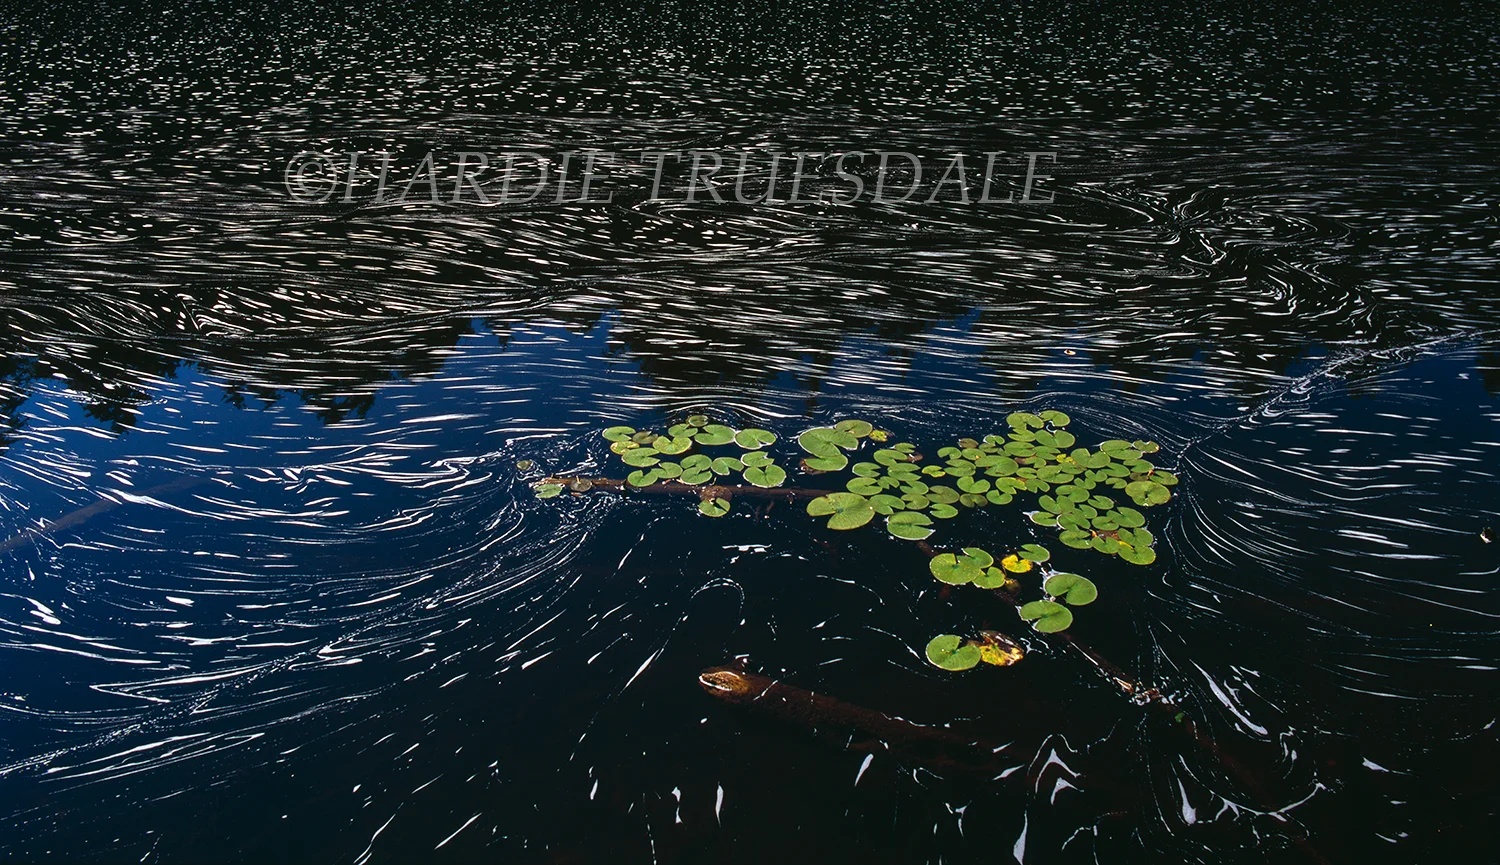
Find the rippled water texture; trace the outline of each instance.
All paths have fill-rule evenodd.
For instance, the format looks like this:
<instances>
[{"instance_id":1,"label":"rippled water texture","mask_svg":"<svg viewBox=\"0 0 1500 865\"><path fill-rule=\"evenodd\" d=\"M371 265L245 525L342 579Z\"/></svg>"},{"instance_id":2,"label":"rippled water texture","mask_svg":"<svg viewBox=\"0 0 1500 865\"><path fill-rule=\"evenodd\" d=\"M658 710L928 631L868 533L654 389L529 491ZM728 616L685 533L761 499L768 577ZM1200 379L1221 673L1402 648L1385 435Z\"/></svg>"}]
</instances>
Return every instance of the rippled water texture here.
<instances>
[{"instance_id":1,"label":"rippled water texture","mask_svg":"<svg viewBox=\"0 0 1500 865\"><path fill-rule=\"evenodd\" d=\"M1480 530L1500 527L1500 215L1496 206L1496 19L1488 5L1372 6L931 7L655 5L646 8L241 2L0 11L0 777L0 853L21 860L667 862L1481 862L1494 856L1500 550ZM936 590L920 551L877 530L835 535L788 504L707 520L689 503L592 495L538 501L528 483L543 471L620 474L597 431L608 424L663 425L695 411L789 435L835 418L866 417L927 448L1002 428L1008 411L1067 410L1081 440L1154 438L1184 482L1150 517L1161 559L1149 568L1079 557L1103 592L1072 632L1175 700L1217 750L1119 696L1084 664L1024 631L1008 608ZM298 150L392 150L410 167L428 150L559 152L579 148L958 152L1057 151L1053 205L735 204L651 200L634 184L608 205L293 204L282 186L283 165ZM735 661L792 686L987 742L999 770L981 777L851 748L706 695L698 671ZM945 674L921 658L929 636L1002 627L1032 648L1019 666ZM945 523L937 541L998 547L1048 538L1011 507Z\"/></svg>"}]
</instances>

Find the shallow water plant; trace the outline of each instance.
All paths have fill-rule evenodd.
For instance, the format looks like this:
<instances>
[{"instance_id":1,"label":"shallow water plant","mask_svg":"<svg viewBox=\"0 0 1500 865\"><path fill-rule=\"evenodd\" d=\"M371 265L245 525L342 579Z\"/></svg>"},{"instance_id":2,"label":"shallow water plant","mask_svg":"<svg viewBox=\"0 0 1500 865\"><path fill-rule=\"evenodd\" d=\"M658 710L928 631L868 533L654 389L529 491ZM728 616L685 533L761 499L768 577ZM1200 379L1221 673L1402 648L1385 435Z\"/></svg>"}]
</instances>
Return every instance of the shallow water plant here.
<instances>
[{"instance_id":1,"label":"shallow water plant","mask_svg":"<svg viewBox=\"0 0 1500 865\"><path fill-rule=\"evenodd\" d=\"M1036 631L1043 633L1054 633L1062 631L1070 627L1073 621L1073 614L1066 606L1049 600L1036 600L1023 605L1019 610L1020 617L1024 620L1032 623Z\"/></svg>"},{"instance_id":2,"label":"shallow water plant","mask_svg":"<svg viewBox=\"0 0 1500 865\"><path fill-rule=\"evenodd\" d=\"M831 493L826 496L814 499L807 504L807 514L818 517L828 516L827 528L837 530L848 530L860 527L871 521L876 514L868 498L852 493Z\"/></svg>"},{"instance_id":3,"label":"shallow water plant","mask_svg":"<svg viewBox=\"0 0 1500 865\"><path fill-rule=\"evenodd\" d=\"M959 636L944 633L931 639L924 650L928 661L936 666L949 671L961 671L971 669L981 662L981 650L977 646L963 642Z\"/></svg>"},{"instance_id":4,"label":"shallow water plant","mask_svg":"<svg viewBox=\"0 0 1500 865\"><path fill-rule=\"evenodd\" d=\"M956 552L936 552L924 543L937 532L938 521L952 521L966 511L1011 504L1023 496L1037 508L1025 513L1032 524L1055 531L1063 546L1115 556L1132 565L1148 565L1156 561L1155 537L1146 527L1145 509L1167 503L1180 479L1145 459L1160 449L1154 442L1110 439L1091 449L1079 445L1065 412L1014 412L1005 418L1005 431L961 438L926 455L915 443L898 441L866 420L848 419L804 430L794 438L808 478L848 471L823 489L788 488L789 473L769 450L780 441L775 432L757 428L738 429L692 414L661 433L620 425L604 429L601 436L630 472L624 481L597 480L602 488L699 494L698 511L706 517L723 517L735 495L804 500L807 514L824 519L830 531L851 531L883 518L887 535L916 543L930 555L929 573L943 584L998 592L1041 634L1059 633L1073 625L1073 608L1093 603L1099 587L1079 574L1049 569L1052 553L1038 543L1023 543L997 557L976 546ZM944 635L929 646L928 659L946 669L968 669L982 662L1015 662L1002 634L989 632L979 641ZM547 478L534 483L538 498L553 498L568 490L578 494L597 485L585 479ZM731 454L701 452L726 445L740 448ZM1030 590L1043 596L1023 603L1021 594Z\"/></svg>"}]
</instances>

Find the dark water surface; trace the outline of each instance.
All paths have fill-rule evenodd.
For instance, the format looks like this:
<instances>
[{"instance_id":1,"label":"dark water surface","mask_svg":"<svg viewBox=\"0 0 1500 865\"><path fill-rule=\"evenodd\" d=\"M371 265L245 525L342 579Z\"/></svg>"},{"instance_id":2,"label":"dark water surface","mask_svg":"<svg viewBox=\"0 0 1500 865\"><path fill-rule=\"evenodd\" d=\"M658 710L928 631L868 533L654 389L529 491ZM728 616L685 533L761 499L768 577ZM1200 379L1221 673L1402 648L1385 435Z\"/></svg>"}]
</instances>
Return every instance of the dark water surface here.
<instances>
[{"instance_id":1,"label":"dark water surface","mask_svg":"<svg viewBox=\"0 0 1500 865\"><path fill-rule=\"evenodd\" d=\"M1496 203L1496 19L1492 5L937 6L655 4L647 8L244 2L45 6L0 12L0 767L0 854L19 860L393 862L1496 862L1500 547L1479 537L1500 522L1500 213ZM920 551L875 529L834 536L792 505L705 520L687 503L593 495L538 501L528 486L541 470L619 474L599 428L672 424L695 410L783 435L838 418L866 417L927 448L1001 429L1009 411L1065 409L1080 440L1154 438L1183 481L1170 505L1149 512L1161 559L1145 569L1066 549L1057 557L1102 587L1072 632L1177 700L1222 749L1210 756L978 595L936 593ZM726 204L653 201L637 176L608 204L460 205L290 202L281 172L298 150L392 150L408 173L425 152L590 149L961 152L1057 151L1054 204ZM845 750L713 701L696 684L698 670L733 660L799 687L1003 745L1004 778L975 780ZM946 674L920 657L929 636L992 625L1026 639L1034 652L1017 667ZM1052 538L1011 507L945 523L935 541L991 547Z\"/></svg>"}]
</instances>

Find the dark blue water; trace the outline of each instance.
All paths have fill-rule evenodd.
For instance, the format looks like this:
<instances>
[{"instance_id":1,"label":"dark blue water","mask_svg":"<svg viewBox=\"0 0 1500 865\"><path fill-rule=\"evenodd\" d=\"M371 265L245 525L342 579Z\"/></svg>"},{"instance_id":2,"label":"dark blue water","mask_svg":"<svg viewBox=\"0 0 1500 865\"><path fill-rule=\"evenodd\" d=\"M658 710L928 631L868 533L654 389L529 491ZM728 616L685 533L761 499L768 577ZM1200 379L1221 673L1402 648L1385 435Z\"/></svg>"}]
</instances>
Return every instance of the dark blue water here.
<instances>
[{"instance_id":1,"label":"dark blue water","mask_svg":"<svg viewBox=\"0 0 1500 865\"><path fill-rule=\"evenodd\" d=\"M1500 548L1480 536L1500 524L1500 212L1496 208L1496 22L1488 6L1263 6L714 6L588 7L236 2L16 8L0 14L0 773L0 854L26 861L976 862L1486 862L1495 859ZM925 448L1004 429L1010 411L1064 409L1081 441L1153 439L1183 482L1149 517L1160 559L1145 569L1062 547L1013 508L988 508L945 524L934 544L999 548L1040 540L1102 589L1069 632L1174 701L1219 751L1209 752L983 595L937 591L921 551L874 528L835 535L792 504L700 517L692 500L591 494L538 501L529 483L544 472L623 475L597 431L616 423L662 428L693 413L778 432L789 465L797 432L841 418L864 417ZM289 200L282 172L298 151L392 151L405 179L426 152L696 149L728 153L872 150L1003 155L1012 181L1029 151L1056 152L1049 205L712 203L649 199L649 176L619 172L612 203L472 205ZM800 688L1000 745L1004 778L972 778L852 749L708 697L698 671L732 661ZM921 657L932 634L1003 628L1032 649L1018 666L946 674Z\"/></svg>"}]
</instances>

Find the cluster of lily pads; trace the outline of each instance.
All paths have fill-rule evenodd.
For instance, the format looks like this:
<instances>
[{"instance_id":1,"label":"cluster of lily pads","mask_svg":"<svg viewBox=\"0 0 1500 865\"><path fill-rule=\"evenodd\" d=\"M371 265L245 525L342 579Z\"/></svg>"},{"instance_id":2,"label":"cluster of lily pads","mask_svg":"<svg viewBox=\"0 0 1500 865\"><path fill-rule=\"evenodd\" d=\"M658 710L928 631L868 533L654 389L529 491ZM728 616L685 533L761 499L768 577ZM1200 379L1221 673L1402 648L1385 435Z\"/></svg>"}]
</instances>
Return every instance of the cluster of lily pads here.
<instances>
[{"instance_id":1,"label":"cluster of lily pads","mask_svg":"<svg viewBox=\"0 0 1500 865\"><path fill-rule=\"evenodd\" d=\"M1009 434L962 439L937 451L938 462L927 463L912 442L883 446L890 434L863 420L846 420L802 432L796 442L806 454L800 466L813 475L852 469L845 489L810 500L807 513L826 518L828 529L857 529L881 515L891 536L920 541L934 534L935 519L952 519L964 509L1010 504L1020 492L1037 493L1040 509L1028 514L1035 524L1058 529L1060 542L1076 549L1090 548L1140 566L1155 562L1154 539L1139 509L1167 503L1178 478L1144 459L1159 449L1155 442L1108 440L1094 450L1078 446L1065 412L1013 413L1006 418ZM735 429L696 414L660 433L620 425L603 430L603 436L630 471L625 482L637 488L664 482L706 487L698 509L707 516L722 516L730 510L727 498L716 496L720 481L738 473L749 485L771 489L785 484L788 472L764 449L777 442L776 434L759 428ZM711 456L694 450L733 445L741 449L738 455ZM537 485L539 498L558 496L565 486L550 482ZM1101 488L1122 492L1136 507L1119 504ZM867 460L850 463L869 441L877 446L866 451Z\"/></svg>"},{"instance_id":2,"label":"cluster of lily pads","mask_svg":"<svg viewBox=\"0 0 1500 865\"><path fill-rule=\"evenodd\" d=\"M704 415L693 415L667 429L665 434L638 430L628 426L616 426L605 429L602 434L625 465L634 469L626 476L626 484L640 488L667 481L696 486L708 485L738 472L745 482L757 487L774 488L786 483L787 473L764 449L777 442L777 435L767 430L756 428L737 429L712 422ZM709 493L700 500L699 511L707 516L720 517L730 511L729 501ZM698 447L716 447L734 444L743 452L738 456L712 456L702 453L688 453ZM560 494L565 486L555 483L542 483L536 487L539 498L549 498ZM668 456L682 456L677 461L662 459Z\"/></svg>"},{"instance_id":3,"label":"cluster of lily pads","mask_svg":"<svg viewBox=\"0 0 1500 865\"><path fill-rule=\"evenodd\" d=\"M1071 419L1061 411L1019 412L1007 416L1008 435L987 435L982 441L966 437L936 453L945 462L918 466L924 458L910 442L870 451L870 461L854 462L846 490L814 499L806 506L810 516L827 516L829 529L853 530L884 514L890 535L920 541L933 534L934 519L951 519L960 509L1010 504L1018 492L1037 492L1042 509L1029 515L1036 524L1060 529L1059 540L1071 547L1093 549L1141 566L1155 561L1154 536L1144 528L1145 516L1136 508L1121 505L1097 490L1100 486L1122 491L1140 508L1168 502L1177 476L1157 468L1143 457L1159 449L1154 442L1109 440L1095 450L1076 446L1076 438L1064 429ZM810 455L802 466L815 471L837 471L849 465L848 453L856 450L873 428L864 421L847 421L806 431L797 440Z\"/></svg>"},{"instance_id":4,"label":"cluster of lily pads","mask_svg":"<svg viewBox=\"0 0 1500 865\"><path fill-rule=\"evenodd\" d=\"M927 462L914 443L886 444L891 434L864 420L848 420L802 432L795 441L805 454L799 466L811 476L851 470L845 489L810 499L805 510L834 530L854 530L884 516L887 532L899 538L921 542L935 533L935 520L955 518L961 510L1011 504L1019 492L1035 493L1040 509L1027 514L1034 524L1057 529L1063 545L1117 556L1135 566L1155 562L1154 538L1140 509L1169 502L1177 477L1144 459L1159 449L1155 442L1108 440L1093 450L1078 446L1065 412L1013 413L1006 418L1009 433L962 439L935 452L939 461ZM728 513L732 488L721 483L736 473L754 487L772 488L784 485L788 473L765 449L778 441L776 434L759 428L735 429L696 414L660 433L618 425L602 431L612 450L631 471L624 482L638 488L666 482L702 488L699 512L715 518ZM1042 567L1044 597L1019 606L1021 617L1042 634L1063 631L1073 623L1072 608L1090 603L1097 597L1097 587L1081 575L1045 569L1051 553L1037 544L1026 544L998 561L978 547L932 557L931 575L944 583L1019 592L1015 576ZM1002 634L986 631L975 641L944 634L927 644L927 659L946 670L966 670L982 662L1003 665L1019 660L1022 650ZM585 478L566 484L548 481L537 484L538 497L550 498L567 489L583 493L592 483ZM712 456L697 449L736 446L739 454ZM1129 498L1136 507L1119 504L1106 491Z\"/></svg>"},{"instance_id":5,"label":"cluster of lily pads","mask_svg":"<svg viewBox=\"0 0 1500 865\"><path fill-rule=\"evenodd\" d=\"M935 579L950 585L974 585L981 588L1017 591L1021 587L1013 575L1028 573L1040 566L1043 577L1041 586L1044 597L1019 606L1020 617L1040 633L1055 633L1067 629L1073 622L1072 607L1083 606L1093 602L1099 596L1094 582L1076 573L1053 571L1044 567L1051 557L1049 550L1036 544L1026 544L996 562L991 554L977 547L964 548L960 553L942 553L930 559L929 568ZM978 639L967 640L952 634L937 635L927 644L925 652L928 661L945 670L960 671L972 668L982 662L1005 667L1020 660L1024 653L1018 644L998 632L983 631Z\"/></svg>"}]
</instances>

